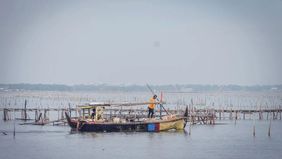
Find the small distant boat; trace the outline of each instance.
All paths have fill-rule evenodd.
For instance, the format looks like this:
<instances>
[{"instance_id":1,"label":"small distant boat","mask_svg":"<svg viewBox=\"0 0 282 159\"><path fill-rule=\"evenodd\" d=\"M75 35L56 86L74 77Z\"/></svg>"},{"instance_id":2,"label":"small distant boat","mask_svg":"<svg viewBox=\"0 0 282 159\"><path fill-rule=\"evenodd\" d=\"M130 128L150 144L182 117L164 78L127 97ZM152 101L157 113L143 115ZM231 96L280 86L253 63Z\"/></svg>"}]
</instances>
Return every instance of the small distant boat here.
<instances>
[{"instance_id":1,"label":"small distant boat","mask_svg":"<svg viewBox=\"0 0 282 159\"><path fill-rule=\"evenodd\" d=\"M175 116L177 115L168 114L164 116L160 116L160 118L143 118L143 120L128 120L124 118L120 118L116 117L107 119L103 118L103 111L105 107L112 106L132 106L150 104L147 102L142 103L121 103L117 104L95 103L90 103L83 106L79 106L83 113L81 117L76 118L72 118L66 113L65 113L69 126L73 129L84 132L156 132L165 131L173 129L178 130L183 130L186 125L186 116L181 117ZM96 110L95 116L91 118L90 111L94 109ZM154 103L157 104L162 104L160 103Z\"/></svg>"}]
</instances>

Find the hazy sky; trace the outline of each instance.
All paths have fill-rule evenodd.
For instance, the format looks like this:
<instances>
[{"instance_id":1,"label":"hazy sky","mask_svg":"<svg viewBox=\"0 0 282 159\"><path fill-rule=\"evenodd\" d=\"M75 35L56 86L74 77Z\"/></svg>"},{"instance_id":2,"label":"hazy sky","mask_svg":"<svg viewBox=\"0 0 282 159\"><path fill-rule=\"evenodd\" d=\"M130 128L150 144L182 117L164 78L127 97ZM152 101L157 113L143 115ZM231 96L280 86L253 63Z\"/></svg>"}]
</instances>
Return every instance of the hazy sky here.
<instances>
[{"instance_id":1,"label":"hazy sky","mask_svg":"<svg viewBox=\"0 0 282 159\"><path fill-rule=\"evenodd\" d=\"M282 0L200 0L190 1L140 0L108 1L104 0L98 1L93 0L89 1L25 0L0 0L0 83L44 83L77 84L102 83L117 84L143 84L147 83L156 84L236 84L243 85L266 84L282 84Z\"/></svg>"}]
</instances>

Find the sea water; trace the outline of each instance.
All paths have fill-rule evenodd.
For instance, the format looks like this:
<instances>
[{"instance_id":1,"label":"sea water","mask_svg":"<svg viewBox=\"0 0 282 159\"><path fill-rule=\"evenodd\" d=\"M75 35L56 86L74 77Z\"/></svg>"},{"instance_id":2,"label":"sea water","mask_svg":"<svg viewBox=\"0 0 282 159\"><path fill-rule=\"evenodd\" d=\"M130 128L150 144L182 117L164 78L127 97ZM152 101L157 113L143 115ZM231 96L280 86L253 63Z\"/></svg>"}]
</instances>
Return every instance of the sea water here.
<instances>
[{"instance_id":1,"label":"sea water","mask_svg":"<svg viewBox=\"0 0 282 159\"><path fill-rule=\"evenodd\" d=\"M57 126L47 125L43 126L25 125L20 125L21 121L10 120L5 122L0 119L0 159L13 159L17 158L36 159L60 159L65 158L69 159L90 158L97 158L101 159L108 158L134 159L155 158L169 159L176 158L186 158L200 159L204 158L215 159L221 158L236 159L248 159L252 158L257 159L281 159L282 155L282 120L272 120L270 136L268 136L268 131L270 124L270 120L255 120L249 119L241 120L216 120L216 125L187 125L184 131L173 131L154 133L147 133L133 132L127 133L123 132L113 133L85 133L73 131L67 126ZM253 128L255 125L255 136L253 136ZM18 99L13 96L9 96L10 99Z\"/></svg>"},{"instance_id":2,"label":"sea water","mask_svg":"<svg viewBox=\"0 0 282 159\"><path fill-rule=\"evenodd\" d=\"M7 159L23 158L34 159L57 159L66 158L70 159L85 158L120 158L124 159L165 158L169 159L176 158L191 158L196 159L207 158L211 159L226 158L234 158L247 159L251 158L262 159L268 158L275 159L280 159L282 155L282 121L278 120L271 122L271 137L268 136L269 121L255 121L256 135L253 137L253 128L254 122L251 120L237 120L236 125L234 121L221 121L221 124L211 125L199 125L187 126L184 131L173 131L154 133L147 133L133 132L127 133L123 132L113 133L84 133L72 131L66 126L43 126L21 125L16 124L16 132L15 136L13 135L14 125L13 121L1 122L0 147L0 159ZM191 129L189 135L189 127ZM3 135L4 131L7 135Z\"/></svg>"}]
</instances>

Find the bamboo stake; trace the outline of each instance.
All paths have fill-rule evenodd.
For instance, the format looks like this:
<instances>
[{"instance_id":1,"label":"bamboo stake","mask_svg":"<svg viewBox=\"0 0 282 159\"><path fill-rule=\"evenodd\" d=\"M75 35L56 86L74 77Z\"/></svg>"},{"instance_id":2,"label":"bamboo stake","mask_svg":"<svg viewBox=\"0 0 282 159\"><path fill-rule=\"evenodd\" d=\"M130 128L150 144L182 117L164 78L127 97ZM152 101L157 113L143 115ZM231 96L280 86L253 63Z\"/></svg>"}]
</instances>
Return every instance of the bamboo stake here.
<instances>
[{"instance_id":1,"label":"bamboo stake","mask_svg":"<svg viewBox=\"0 0 282 159\"><path fill-rule=\"evenodd\" d=\"M5 108L4 107L3 114L4 112L3 116L3 120L6 121L7 119L7 109Z\"/></svg>"},{"instance_id":2,"label":"bamboo stake","mask_svg":"<svg viewBox=\"0 0 282 159\"><path fill-rule=\"evenodd\" d=\"M189 133L187 134L191 135L191 131L192 119L192 115L191 113L190 118L189 131Z\"/></svg>"},{"instance_id":3,"label":"bamboo stake","mask_svg":"<svg viewBox=\"0 0 282 159\"><path fill-rule=\"evenodd\" d=\"M16 130L15 117L15 110L14 113L14 128L13 135L13 139L15 139L16 134Z\"/></svg>"},{"instance_id":4,"label":"bamboo stake","mask_svg":"<svg viewBox=\"0 0 282 159\"><path fill-rule=\"evenodd\" d=\"M271 119L269 123L268 135L270 138L271 134Z\"/></svg>"},{"instance_id":5,"label":"bamboo stake","mask_svg":"<svg viewBox=\"0 0 282 159\"><path fill-rule=\"evenodd\" d=\"M69 113L71 119L71 104L70 103L68 104L69 108Z\"/></svg>"},{"instance_id":6,"label":"bamboo stake","mask_svg":"<svg viewBox=\"0 0 282 159\"><path fill-rule=\"evenodd\" d=\"M253 135L255 138L255 122L254 113L253 116Z\"/></svg>"},{"instance_id":7,"label":"bamboo stake","mask_svg":"<svg viewBox=\"0 0 282 159\"><path fill-rule=\"evenodd\" d=\"M27 100L25 98L24 109L24 120L27 120Z\"/></svg>"}]
</instances>

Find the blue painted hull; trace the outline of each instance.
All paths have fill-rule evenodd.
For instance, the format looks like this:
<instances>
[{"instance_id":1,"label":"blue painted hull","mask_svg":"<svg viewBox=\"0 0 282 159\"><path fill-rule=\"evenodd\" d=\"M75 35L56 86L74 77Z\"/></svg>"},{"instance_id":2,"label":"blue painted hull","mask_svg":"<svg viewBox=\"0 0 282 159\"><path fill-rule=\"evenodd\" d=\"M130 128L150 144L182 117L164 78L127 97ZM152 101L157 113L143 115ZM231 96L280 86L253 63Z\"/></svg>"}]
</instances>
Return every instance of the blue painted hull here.
<instances>
[{"instance_id":1,"label":"blue painted hull","mask_svg":"<svg viewBox=\"0 0 282 159\"><path fill-rule=\"evenodd\" d=\"M90 124L84 123L86 124L82 124L82 125L79 129L80 131L89 132L135 132L144 132L148 131L148 124L141 124L136 123L128 124L113 124L115 123L109 124Z\"/></svg>"},{"instance_id":2,"label":"blue painted hull","mask_svg":"<svg viewBox=\"0 0 282 159\"><path fill-rule=\"evenodd\" d=\"M116 123L108 122L102 123L98 123L91 121L84 121L72 120L66 113L67 120L70 127L77 130L85 132L157 132L165 130L174 129L183 129L184 127L184 122L183 118L179 118L171 120L164 121L148 122L136 122Z\"/></svg>"}]
</instances>

